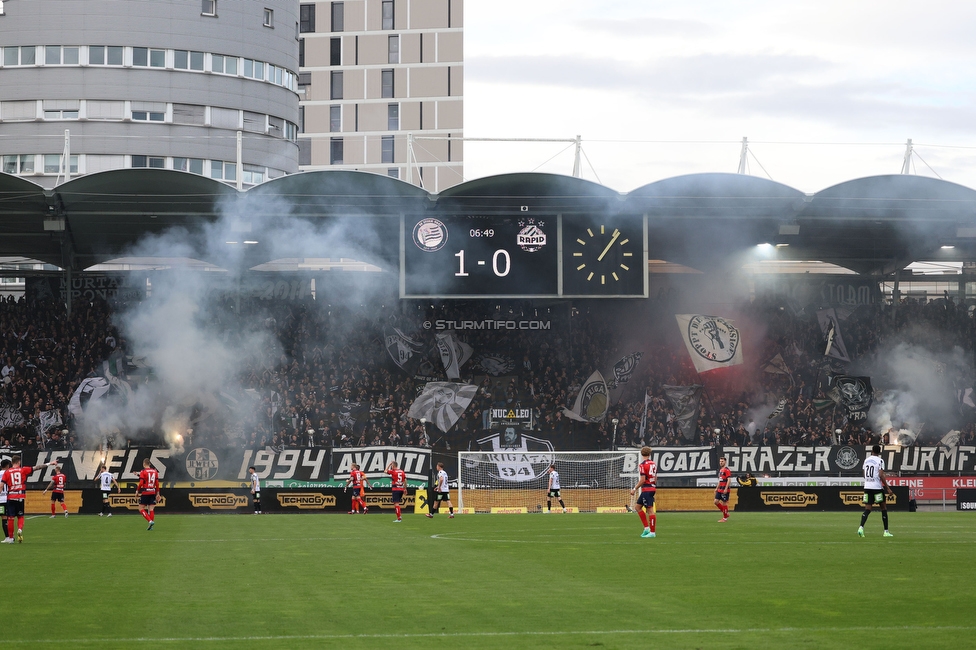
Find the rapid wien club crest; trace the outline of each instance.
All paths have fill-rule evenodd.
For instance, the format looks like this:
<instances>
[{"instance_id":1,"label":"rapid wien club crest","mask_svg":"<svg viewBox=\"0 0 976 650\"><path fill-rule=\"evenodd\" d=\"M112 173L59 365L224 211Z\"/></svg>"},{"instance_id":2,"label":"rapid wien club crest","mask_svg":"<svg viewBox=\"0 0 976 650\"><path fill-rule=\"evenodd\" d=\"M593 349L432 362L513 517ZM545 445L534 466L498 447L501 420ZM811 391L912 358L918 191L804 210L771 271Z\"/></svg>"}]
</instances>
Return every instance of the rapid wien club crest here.
<instances>
[{"instance_id":1,"label":"rapid wien club crest","mask_svg":"<svg viewBox=\"0 0 976 650\"><path fill-rule=\"evenodd\" d=\"M688 323L688 338L693 349L701 356L710 361L718 363L725 363L730 361L734 358L740 342L740 338L738 330L723 318L703 315L694 315Z\"/></svg>"},{"instance_id":2,"label":"rapid wien club crest","mask_svg":"<svg viewBox=\"0 0 976 650\"><path fill-rule=\"evenodd\" d=\"M519 221L520 232L517 235L517 245L523 250L527 252L536 252L545 246L547 242L546 235L542 228L545 224L544 221L532 219Z\"/></svg>"}]
</instances>

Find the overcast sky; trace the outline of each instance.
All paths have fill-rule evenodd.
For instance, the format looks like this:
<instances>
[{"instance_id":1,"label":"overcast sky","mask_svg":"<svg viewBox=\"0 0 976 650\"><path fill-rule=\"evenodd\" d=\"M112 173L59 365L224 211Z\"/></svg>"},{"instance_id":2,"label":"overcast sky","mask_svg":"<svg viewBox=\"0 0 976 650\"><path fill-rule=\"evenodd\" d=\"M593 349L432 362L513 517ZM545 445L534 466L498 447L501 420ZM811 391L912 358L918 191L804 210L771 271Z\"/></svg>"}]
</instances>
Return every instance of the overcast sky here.
<instances>
[{"instance_id":1,"label":"overcast sky","mask_svg":"<svg viewBox=\"0 0 976 650\"><path fill-rule=\"evenodd\" d=\"M973 81L976 71L976 4L963 1L788 1L518 0L469 0L465 4L465 137L507 138L583 138L583 177L626 192L652 181L692 172L736 172L742 137L750 138L750 172L811 193L845 180L900 171L908 137L916 143L916 172L976 188L976 117ZM569 144L466 143L465 179L512 171L572 172L573 150Z\"/></svg>"}]
</instances>

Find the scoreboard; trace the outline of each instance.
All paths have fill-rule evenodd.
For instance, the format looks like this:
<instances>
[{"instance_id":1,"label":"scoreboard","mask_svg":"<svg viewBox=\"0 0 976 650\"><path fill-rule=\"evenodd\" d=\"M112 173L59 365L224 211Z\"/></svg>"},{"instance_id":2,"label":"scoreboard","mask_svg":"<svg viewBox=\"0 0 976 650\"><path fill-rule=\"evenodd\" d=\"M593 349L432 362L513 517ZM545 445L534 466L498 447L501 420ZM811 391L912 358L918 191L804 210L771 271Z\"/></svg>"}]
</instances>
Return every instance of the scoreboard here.
<instances>
[{"instance_id":1,"label":"scoreboard","mask_svg":"<svg viewBox=\"0 0 976 650\"><path fill-rule=\"evenodd\" d=\"M401 298L442 298L647 297L647 227L645 217L586 218L536 214L530 217L523 213L508 215L473 215L403 216L401 221L400 294Z\"/></svg>"}]
</instances>

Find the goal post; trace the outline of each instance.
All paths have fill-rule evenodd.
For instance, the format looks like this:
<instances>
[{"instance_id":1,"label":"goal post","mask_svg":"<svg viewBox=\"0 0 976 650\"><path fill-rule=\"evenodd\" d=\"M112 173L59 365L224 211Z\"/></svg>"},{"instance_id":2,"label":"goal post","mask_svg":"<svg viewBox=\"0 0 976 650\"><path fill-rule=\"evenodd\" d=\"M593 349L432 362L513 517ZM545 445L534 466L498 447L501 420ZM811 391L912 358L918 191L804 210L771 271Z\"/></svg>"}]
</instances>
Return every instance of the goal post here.
<instances>
[{"instance_id":1,"label":"goal post","mask_svg":"<svg viewBox=\"0 0 976 650\"><path fill-rule=\"evenodd\" d=\"M476 512L489 512L494 508L525 508L527 512L543 512L546 508L549 480L548 467L554 465L559 475L561 495L567 507L576 508L581 512L596 512L600 508L630 509L632 502L630 490L636 484L638 475L639 451L634 449L612 452L562 452L511 450L459 452L458 500L460 508L472 508Z\"/></svg>"}]
</instances>

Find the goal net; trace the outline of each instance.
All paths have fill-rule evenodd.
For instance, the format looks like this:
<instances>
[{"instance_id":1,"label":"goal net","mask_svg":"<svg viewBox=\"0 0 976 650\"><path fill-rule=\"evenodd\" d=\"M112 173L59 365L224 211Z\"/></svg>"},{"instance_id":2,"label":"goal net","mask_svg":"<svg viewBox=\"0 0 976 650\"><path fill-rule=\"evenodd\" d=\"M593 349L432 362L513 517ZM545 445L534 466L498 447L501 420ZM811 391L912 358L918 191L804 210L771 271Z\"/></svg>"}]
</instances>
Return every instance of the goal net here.
<instances>
[{"instance_id":1,"label":"goal net","mask_svg":"<svg viewBox=\"0 0 976 650\"><path fill-rule=\"evenodd\" d=\"M637 483L638 450L627 450L612 452L530 452L521 450L459 453L458 499L460 508L472 508L477 512L489 512L494 508L525 508L527 512L543 512L546 508L549 480L548 467L553 464L558 473L562 499L568 508L577 508L580 512L595 511L599 508L630 508L632 503L630 489ZM553 509L559 508L558 503L554 500Z\"/></svg>"}]
</instances>

